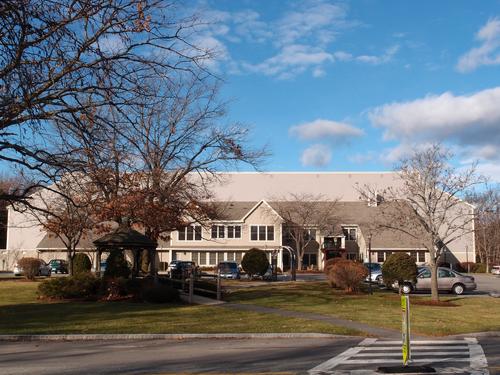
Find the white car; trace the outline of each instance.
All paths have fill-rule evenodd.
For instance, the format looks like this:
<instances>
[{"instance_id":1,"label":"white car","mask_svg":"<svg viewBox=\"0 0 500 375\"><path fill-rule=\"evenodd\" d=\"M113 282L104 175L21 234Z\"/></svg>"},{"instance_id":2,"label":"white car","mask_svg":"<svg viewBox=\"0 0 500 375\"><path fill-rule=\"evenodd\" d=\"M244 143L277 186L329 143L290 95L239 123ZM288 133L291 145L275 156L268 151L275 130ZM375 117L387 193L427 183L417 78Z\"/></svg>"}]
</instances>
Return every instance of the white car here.
<instances>
[{"instance_id":1,"label":"white car","mask_svg":"<svg viewBox=\"0 0 500 375\"><path fill-rule=\"evenodd\" d=\"M500 265L496 265L491 268L491 272L493 275L500 276Z\"/></svg>"}]
</instances>

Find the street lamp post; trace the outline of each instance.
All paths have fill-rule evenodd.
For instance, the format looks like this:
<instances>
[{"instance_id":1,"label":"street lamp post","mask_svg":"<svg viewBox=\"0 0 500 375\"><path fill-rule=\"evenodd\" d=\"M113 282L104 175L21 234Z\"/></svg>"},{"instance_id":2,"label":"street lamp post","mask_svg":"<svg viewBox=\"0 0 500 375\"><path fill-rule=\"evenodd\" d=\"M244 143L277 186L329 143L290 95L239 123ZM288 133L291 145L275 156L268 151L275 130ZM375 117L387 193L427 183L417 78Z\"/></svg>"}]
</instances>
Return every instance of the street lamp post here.
<instances>
[{"instance_id":1,"label":"street lamp post","mask_svg":"<svg viewBox=\"0 0 500 375\"><path fill-rule=\"evenodd\" d=\"M372 236L371 232L368 236L368 250L369 276L369 293L372 294L373 294L372 287L372 272L371 253L371 242Z\"/></svg>"}]
</instances>

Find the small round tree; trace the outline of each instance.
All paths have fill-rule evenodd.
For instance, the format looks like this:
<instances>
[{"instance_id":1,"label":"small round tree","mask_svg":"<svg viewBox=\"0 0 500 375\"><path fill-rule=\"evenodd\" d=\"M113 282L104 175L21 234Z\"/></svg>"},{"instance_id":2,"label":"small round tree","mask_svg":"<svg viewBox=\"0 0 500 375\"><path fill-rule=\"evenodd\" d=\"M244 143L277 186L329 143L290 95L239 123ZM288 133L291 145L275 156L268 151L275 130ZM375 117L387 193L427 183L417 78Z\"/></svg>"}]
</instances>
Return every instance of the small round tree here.
<instances>
[{"instance_id":1,"label":"small round tree","mask_svg":"<svg viewBox=\"0 0 500 375\"><path fill-rule=\"evenodd\" d=\"M258 275L264 275L269 267L269 262L265 252L262 249L253 248L246 252L243 258L241 263L242 267L247 274L251 277Z\"/></svg>"},{"instance_id":2,"label":"small round tree","mask_svg":"<svg viewBox=\"0 0 500 375\"><path fill-rule=\"evenodd\" d=\"M128 278L131 272L131 271L125 258L122 251L116 250L112 250L109 255L106 262L106 269L104 275L104 277L116 278L121 277Z\"/></svg>"},{"instance_id":3,"label":"small round tree","mask_svg":"<svg viewBox=\"0 0 500 375\"><path fill-rule=\"evenodd\" d=\"M404 283L406 281L411 281L415 282L417 274L417 268L416 263L414 258L405 253L401 252L396 252L389 256L382 266L382 275L385 285L390 286L397 281L400 288Z\"/></svg>"},{"instance_id":4,"label":"small round tree","mask_svg":"<svg viewBox=\"0 0 500 375\"><path fill-rule=\"evenodd\" d=\"M92 266L91 262L89 258L86 254L82 253L76 253L73 259L73 275L90 272Z\"/></svg>"}]
</instances>

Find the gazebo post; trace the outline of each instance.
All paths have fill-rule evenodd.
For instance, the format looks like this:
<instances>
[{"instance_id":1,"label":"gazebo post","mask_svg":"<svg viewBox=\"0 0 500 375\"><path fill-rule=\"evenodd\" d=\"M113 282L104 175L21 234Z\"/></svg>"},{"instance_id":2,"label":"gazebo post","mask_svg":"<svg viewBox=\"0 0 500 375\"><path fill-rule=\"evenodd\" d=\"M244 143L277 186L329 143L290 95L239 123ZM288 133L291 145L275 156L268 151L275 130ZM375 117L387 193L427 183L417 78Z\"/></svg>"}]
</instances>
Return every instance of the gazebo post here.
<instances>
[{"instance_id":1,"label":"gazebo post","mask_svg":"<svg viewBox=\"0 0 500 375\"><path fill-rule=\"evenodd\" d=\"M133 268L132 277L134 278L138 276L139 272L139 266L140 268L139 261L141 251L138 249L134 249L132 250L133 258Z\"/></svg>"},{"instance_id":2,"label":"gazebo post","mask_svg":"<svg viewBox=\"0 0 500 375\"><path fill-rule=\"evenodd\" d=\"M99 248L97 248L96 259L96 276L99 277L101 276L101 256L102 250Z\"/></svg>"},{"instance_id":3,"label":"gazebo post","mask_svg":"<svg viewBox=\"0 0 500 375\"><path fill-rule=\"evenodd\" d=\"M156 284L157 280L156 263L156 248L150 248L148 249L150 264L150 276L152 276Z\"/></svg>"}]
</instances>

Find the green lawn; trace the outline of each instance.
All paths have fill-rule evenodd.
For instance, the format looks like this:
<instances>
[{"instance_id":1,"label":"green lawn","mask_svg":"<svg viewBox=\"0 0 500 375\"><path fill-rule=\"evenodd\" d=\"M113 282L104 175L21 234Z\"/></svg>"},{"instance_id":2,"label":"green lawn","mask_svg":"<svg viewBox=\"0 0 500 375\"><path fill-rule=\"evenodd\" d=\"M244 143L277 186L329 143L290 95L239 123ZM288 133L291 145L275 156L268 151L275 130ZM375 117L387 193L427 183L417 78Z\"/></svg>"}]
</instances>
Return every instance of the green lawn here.
<instances>
[{"instance_id":1,"label":"green lawn","mask_svg":"<svg viewBox=\"0 0 500 375\"><path fill-rule=\"evenodd\" d=\"M315 321L282 317L272 314L264 314L238 311L221 307L177 305L167 305L125 302L49 302L36 300L37 282L11 281L1 281L0 286L0 334L54 334L77 333L268 333L291 332L314 332L338 334L359 334L359 332Z\"/></svg>"},{"instance_id":2,"label":"green lawn","mask_svg":"<svg viewBox=\"0 0 500 375\"><path fill-rule=\"evenodd\" d=\"M339 291L329 288L326 282L318 282L310 283L298 282L296 283L282 283L239 290L234 292L229 296L229 300L233 302L246 303L286 309L324 314L366 323L375 326L397 329L401 329L400 297L395 293L387 291L377 291L371 296L366 294L356 295L345 295ZM441 301L448 301L458 306L448 307L417 305L421 301L429 301L428 297L411 295L410 300L411 326L412 332L436 336L484 331L500 331L500 299L489 297L458 297L453 295L445 294L441 296Z\"/></svg>"}]
</instances>

